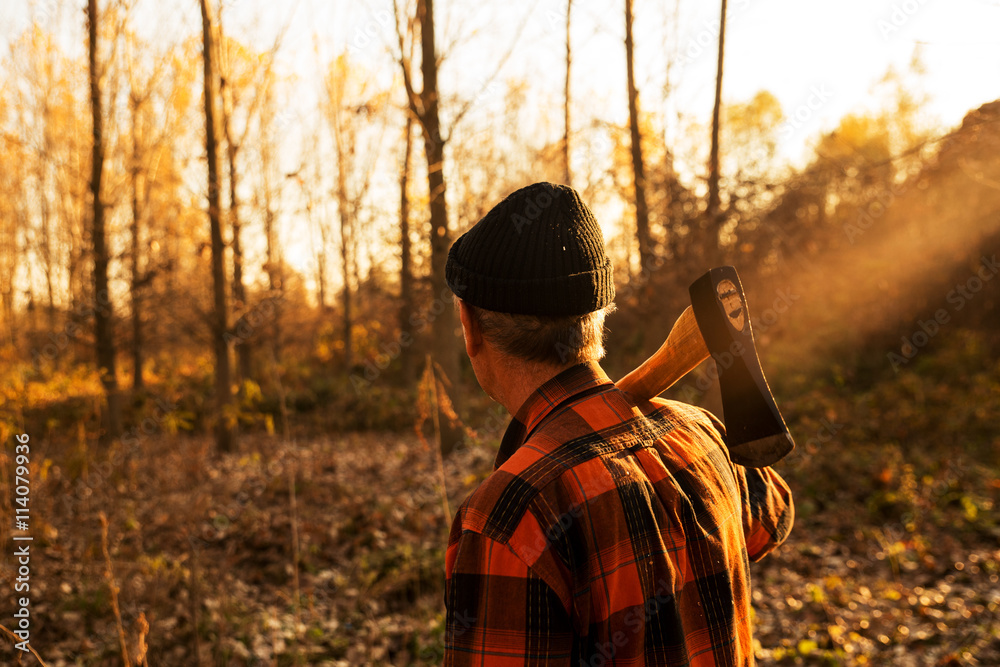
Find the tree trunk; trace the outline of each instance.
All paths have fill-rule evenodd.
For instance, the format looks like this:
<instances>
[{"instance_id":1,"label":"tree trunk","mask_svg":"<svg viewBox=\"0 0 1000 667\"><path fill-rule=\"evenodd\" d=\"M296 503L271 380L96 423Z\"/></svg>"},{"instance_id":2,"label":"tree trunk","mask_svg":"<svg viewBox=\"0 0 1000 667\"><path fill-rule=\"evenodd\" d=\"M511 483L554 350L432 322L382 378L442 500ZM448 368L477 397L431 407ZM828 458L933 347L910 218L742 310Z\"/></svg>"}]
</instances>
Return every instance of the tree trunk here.
<instances>
[{"instance_id":1,"label":"tree trunk","mask_svg":"<svg viewBox=\"0 0 1000 667\"><path fill-rule=\"evenodd\" d=\"M279 363L281 359L281 331L280 327L281 317L281 300L276 297L282 290L282 280L279 266L281 261L278 257L278 251L275 239L275 214L271 207L270 193L267 193L265 201L265 216L266 256L268 280L268 293L274 307L274 316L270 319L271 339L271 345L274 360ZM265 182L265 188L270 187Z\"/></svg>"},{"instance_id":2,"label":"tree trunk","mask_svg":"<svg viewBox=\"0 0 1000 667\"><path fill-rule=\"evenodd\" d=\"M60 215L66 221L68 229L67 285L67 290L70 308L74 311L78 311L83 297L84 286L86 279L82 275L84 266L85 244L82 219L73 194L64 192L60 202Z\"/></svg>"},{"instance_id":3,"label":"tree trunk","mask_svg":"<svg viewBox=\"0 0 1000 667\"><path fill-rule=\"evenodd\" d=\"M444 139L441 132L433 8L433 0L419 0L417 14L421 35L421 69L423 84L421 95L423 114L422 119L430 204L431 240L431 274L430 278L433 320L432 324L433 356L450 382L457 384L459 377L458 353L459 349L455 331L456 323L450 292L445 279L445 266L451 243L449 230L444 171ZM458 430L444 428L445 420L442 425L442 448L445 455L451 452L463 435ZM460 408L461 391L452 391L452 401L456 410Z\"/></svg>"},{"instance_id":4,"label":"tree trunk","mask_svg":"<svg viewBox=\"0 0 1000 667\"><path fill-rule=\"evenodd\" d=\"M88 0L87 18L88 28L89 76L93 134L91 180L90 185L93 203L92 236L94 259L95 341L97 364L105 394L107 408L100 441L107 443L121 435L121 405L116 373L116 364L112 325L112 307L108 285L108 271L109 257L106 243L105 212L101 195L104 160L102 102L97 59L97 42L98 28L97 0Z\"/></svg>"},{"instance_id":5,"label":"tree trunk","mask_svg":"<svg viewBox=\"0 0 1000 667\"><path fill-rule=\"evenodd\" d=\"M401 332L406 332L410 326L409 318L415 311L413 284L413 268L412 245L410 237L410 218L408 189L412 152L412 133L413 117L407 113L404 135L404 151L400 174L400 235L401 241L400 298L399 326ZM415 379L416 369L414 356L411 351L404 351L401 357L403 381L408 384Z\"/></svg>"},{"instance_id":6,"label":"tree trunk","mask_svg":"<svg viewBox=\"0 0 1000 667\"><path fill-rule=\"evenodd\" d=\"M356 259L354 253L354 207L348 191L347 181L349 165L347 156L354 153L353 129L341 123L340 116L342 109L331 109L334 116L334 140L337 153L336 166L336 184L335 193L340 224L341 248L341 262L343 286L342 293L342 333L344 341L344 371L350 375L354 362L352 341L353 311L352 276L355 284L360 284L352 268L352 263L356 265Z\"/></svg>"},{"instance_id":7,"label":"tree trunk","mask_svg":"<svg viewBox=\"0 0 1000 667\"><path fill-rule=\"evenodd\" d=\"M47 321L49 330L54 332L56 327L55 314L52 247L51 210L49 195L49 170L46 161L52 159L53 152L50 123L50 108L47 100L44 104L42 114L44 152L38 158L37 168L38 170L39 198L42 237L40 245L45 274L47 295Z\"/></svg>"},{"instance_id":8,"label":"tree trunk","mask_svg":"<svg viewBox=\"0 0 1000 667\"><path fill-rule=\"evenodd\" d=\"M421 125L427 169L431 235L431 302L428 309L421 314L414 313L418 326L414 333L421 333L429 322L431 329L431 352L448 382L457 384L459 372L458 357L460 346L456 333L456 323L451 292L445 280L445 266L451 241L449 232L444 171L444 138L441 132L433 10L433 0L418 0L415 24L407 20L405 24L420 31L422 88L418 93L413 87L409 61L404 45L405 39L397 24L400 52L400 60L411 112ZM449 429L445 432L444 425L451 423L441 413L441 447L444 454L450 453L464 436L458 429ZM461 391L456 388L452 390L454 408L460 412ZM394 1L394 11L398 8Z\"/></svg>"},{"instance_id":9,"label":"tree trunk","mask_svg":"<svg viewBox=\"0 0 1000 667\"><path fill-rule=\"evenodd\" d=\"M652 256L652 246L649 225L649 213L645 193L645 176L639 123L638 96L634 78L634 48L632 32L633 17L632 10L632 0L625 0L625 14L626 30L625 35L628 99L630 125L631 153L634 177L636 220L636 231L639 249L640 267L648 266Z\"/></svg>"},{"instance_id":10,"label":"tree trunk","mask_svg":"<svg viewBox=\"0 0 1000 667\"><path fill-rule=\"evenodd\" d=\"M139 147L139 129L138 125L139 101L133 96L130 100L132 157L130 166L131 210L132 216L130 234L130 297L131 307L133 374L133 390L141 390L143 385L142 362L142 339L140 285L141 280L139 263L140 245L140 228L141 208L139 198L139 174L140 170Z\"/></svg>"},{"instance_id":11,"label":"tree trunk","mask_svg":"<svg viewBox=\"0 0 1000 667\"><path fill-rule=\"evenodd\" d=\"M719 182L720 178L719 153L719 135L724 56L724 43L727 7L727 0L722 0L721 6L720 29L718 55L717 74L712 122L710 158L709 171L707 215L709 231L714 242L712 247L707 250L716 250L718 236L717 231L720 202Z\"/></svg>"},{"instance_id":12,"label":"tree trunk","mask_svg":"<svg viewBox=\"0 0 1000 667\"><path fill-rule=\"evenodd\" d=\"M213 347L215 359L216 445L220 452L231 452L234 447L234 436L231 426L233 403L228 343L228 317L226 299L226 282L220 201L219 161L217 149L216 124L216 88L213 61L214 51L212 28L213 18L210 0L201 0L203 31L204 94L206 127L206 149L208 165L208 212L211 226L212 268L214 312L212 331Z\"/></svg>"},{"instance_id":13,"label":"tree trunk","mask_svg":"<svg viewBox=\"0 0 1000 667\"><path fill-rule=\"evenodd\" d=\"M20 256L17 239L18 222L21 218L20 210L2 222L3 237L0 241L0 254L3 260L0 264L2 271L0 275L0 311L2 315L5 335L9 336L8 340L13 340L17 329L14 320L14 281L16 258ZM12 208L18 204L12 202Z\"/></svg>"},{"instance_id":14,"label":"tree trunk","mask_svg":"<svg viewBox=\"0 0 1000 667\"><path fill-rule=\"evenodd\" d=\"M571 103L571 66L572 62L571 41L571 14L572 0L567 0L566 15L566 62L564 88L564 134L562 144L562 153L564 172L564 181L566 185L572 187L572 178L570 160Z\"/></svg>"},{"instance_id":15,"label":"tree trunk","mask_svg":"<svg viewBox=\"0 0 1000 667\"><path fill-rule=\"evenodd\" d=\"M233 290L234 308L243 313L236 324L238 333L241 329L240 324L245 321L248 306L243 276L243 259L241 239L242 226L239 216L239 204L237 196L237 177L236 166L237 148L227 142L227 158L229 174L229 214L232 232L233 272ZM249 339L238 336L236 348L240 380L240 392L243 392L243 383L252 378L252 344ZM229 124L229 114L224 114L226 124Z\"/></svg>"},{"instance_id":16,"label":"tree trunk","mask_svg":"<svg viewBox=\"0 0 1000 667\"><path fill-rule=\"evenodd\" d=\"M314 222L320 233L320 242L315 250L315 254L317 266L317 273L318 303L321 317L325 317L329 308L327 296L327 277L326 273L328 256L327 255L328 240L327 237L326 226L323 221L314 221L310 207L309 214L309 219L310 223Z\"/></svg>"},{"instance_id":17,"label":"tree trunk","mask_svg":"<svg viewBox=\"0 0 1000 667\"><path fill-rule=\"evenodd\" d=\"M351 262L352 224L350 207L341 189L343 185L340 171L338 178L338 204L341 236L341 252L343 285L342 294L342 321L344 344L344 360L345 372L350 373L353 363L352 329L353 321L351 279L352 280Z\"/></svg>"},{"instance_id":18,"label":"tree trunk","mask_svg":"<svg viewBox=\"0 0 1000 667\"><path fill-rule=\"evenodd\" d=\"M423 105L424 147L426 160L430 205L431 239L431 283L433 299L447 299L449 293L445 279L445 266L451 241L448 225L448 217L444 171L444 146L439 115L439 99L437 83L437 65L433 13L433 0L421 0L418 4L418 16L421 32L421 69L423 81L422 97ZM457 357L455 344L453 308L449 302L433 323L433 335L435 343L435 357L453 382L457 376Z\"/></svg>"},{"instance_id":19,"label":"tree trunk","mask_svg":"<svg viewBox=\"0 0 1000 667\"><path fill-rule=\"evenodd\" d=\"M248 307L243 276L242 232L237 191L238 179L236 164L241 142L234 140L232 128L233 99L232 82L228 80L228 72L223 71L222 76L223 82L221 88L223 134L226 141L226 152L229 181L229 219L232 232L233 278L232 292L235 312L242 313L235 324L235 329L238 334L242 331ZM237 335L235 340L239 375L239 392L242 397L244 389L244 383L252 377L252 344L249 338ZM221 24L217 27L218 49L227 49L223 38ZM229 60L224 55L220 68Z\"/></svg>"},{"instance_id":20,"label":"tree trunk","mask_svg":"<svg viewBox=\"0 0 1000 667\"><path fill-rule=\"evenodd\" d=\"M264 224L266 243L266 270L268 277L269 298L273 299L274 315L270 322L272 351L275 362L280 363L281 355L281 299L275 298L283 288L279 252L276 240L275 221L276 217L272 203L272 183L271 179L272 157L270 139L264 136L261 146L261 154L262 188L264 200ZM262 116L262 126L268 127L274 116L268 112L266 124ZM265 103L265 109L270 110L270 96Z\"/></svg>"}]
</instances>

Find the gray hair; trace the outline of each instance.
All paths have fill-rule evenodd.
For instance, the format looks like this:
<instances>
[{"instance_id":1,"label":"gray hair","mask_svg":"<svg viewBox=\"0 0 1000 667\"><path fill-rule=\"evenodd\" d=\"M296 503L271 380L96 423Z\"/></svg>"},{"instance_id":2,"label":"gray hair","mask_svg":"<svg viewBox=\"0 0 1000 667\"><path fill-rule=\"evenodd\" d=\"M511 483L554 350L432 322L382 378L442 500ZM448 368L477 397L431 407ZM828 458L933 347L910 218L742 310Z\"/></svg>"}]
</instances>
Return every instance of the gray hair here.
<instances>
[{"instance_id":1,"label":"gray hair","mask_svg":"<svg viewBox=\"0 0 1000 667\"><path fill-rule=\"evenodd\" d=\"M552 317L504 313L487 310L467 304L480 327L483 337L505 354L519 359L558 365L572 364L599 360L604 357L604 324L606 316L616 310L613 302L602 309L581 315Z\"/></svg>"}]
</instances>

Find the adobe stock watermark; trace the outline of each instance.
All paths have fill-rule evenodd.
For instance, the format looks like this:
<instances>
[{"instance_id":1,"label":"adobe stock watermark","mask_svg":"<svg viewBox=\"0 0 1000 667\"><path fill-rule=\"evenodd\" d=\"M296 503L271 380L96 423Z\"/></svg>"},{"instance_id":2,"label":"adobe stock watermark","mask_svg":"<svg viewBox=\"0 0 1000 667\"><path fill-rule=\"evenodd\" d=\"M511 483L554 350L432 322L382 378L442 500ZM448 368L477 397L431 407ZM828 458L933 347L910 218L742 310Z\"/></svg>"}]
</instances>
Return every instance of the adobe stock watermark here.
<instances>
[{"instance_id":1,"label":"adobe stock watermark","mask_svg":"<svg viewBox=\"0 0 1000 667\"><path fill-rule=\"evenodd\" d=\"M428 306L410 315L407 322L409 329L402 329L394 339L379 345L379 352L374 359L365 360L363 373L351 373L350 380L356 394L360 396L369 390L373 384L389 366L416 342L416 336L426 330L448 307L453 307L454 295L450 287L445 287L438 296ZM465 286L456 286L456 292L460 294L464 291Z\"/></svg>"},{"instance_id":2,"label":"adobe stock watermark","mask_svg":"<svg viewBox=\"0 0 1000 667\"><path fill-rule=\"evenodd\" d=\"M48 24L56 15L59 4L56 0L45 0L34 5L34 11L32 17L32 23L37 27L42 27Z\"/></svg>"},{"instance_id":3,"label":"adobe stock watermark","mask_svg":"<svg viewBox=\"0 0 1000 667\"><path fill-rule=\"evenodd\" d=\"M788 140L804 127L807 122L812 119L816 112L834 97L834 91L828 88L826 83L810 86L809 93L804 102L795 108L778 130L779 139Z\"/></svg>"},{"instance_id":4,"label":"adobe stock watermark","mask_svg":"<svg viewBox=\"0 0 1000 667\"><path fill-rule=\"evenodd\" d=\"M514 212L510 217L511 222L514 224L515 230L518 234L522 233L525 227L529 226L539 219L541 215L553 202L553 197L550 193L543 189L536 193L533 199L527 201L520 210Z\"/></svg>"},{"instance_id":5,"label":"adobe stock watermark","mask_svg":"<svg viewBox=\"0 0 1000 667\"><path fill-rule=\"evenodd\" d=\"M447 620L444 642L445 649L454 648L457 640L474 627L479 618L471 614L469 610L460 610L452 613ZM426 661L438 663L445 657L440 650L431 647L427 647L421 653L421 658Z\"/></svg>"},{"instance_id":6,"label":"adobe stock watermark","mask_svg":"<svg viewBox=\"0 0 1000 667\"><path fill-rule=\"evenodd\" d=\"M820 426L813 437L809 438L806 442L807 448L816 447L828 443L834 440L837 433L844 428L845 425L830 421L827 417L820 418Z\"/></svg>"},{"instance_id":7,"label":"adobe stock watermark","mask_svg":"<svg viewBox=\"0 0 1000 667\"><path fill-rule=\"evenodd\" d=\"M570 161L574 168L578 165L605 162L613 152L614 144L608 131L595 122L585 129L587 134L579 133L572 141Z\"/></svg>"},{"instance_id":8,"label":"adobe stock watermark","mask_svg":"<svg viewBox=\"0 0 1000 667\"><path fill-rule=\"evenodd\" d=\"M765 332L770 328L777 324L783 314L788 312L792 305L801 298L801 295L795 293L789 288L777 290L776 295L770 306L763 311L758 315L751 316L752 328L755 334L760 334Z\"/></svg>"},{"instance_id":9,"label":"adobe stock watermark","mask_svg":"<svg viewBox=\"0 0 1000 667\"><path fill-rule=\"evenodd\" d=\"M637 292L647 285L652 279L653 275L659 271L666 263L666 259L657 254L653 254L640 263L640 269L639 273L633 276L616 291L616 301L623 301L631 297L632 294Z\"/></svg>"},{"instance_id":10,"label":"adobe stock watermark","mask_svg":"<svg viewBox=\"0 0 1000 667\"><path fill-rule=\"evenodd\" d=\"M890 37L901 30L920 10L924 6L928 3L928 0L906 0L903 2L893 4L889 16L878 20L876 24L884 41L888 41Z\"/></svg>"},{"instance_id":11,"label":"adobe stock watermark","mask_svg":"<svg viewBox=\"0 0 1000 667\"><path fill-rule=\"evenodd\" d=\"M49 332L48 337L50 341L40 348L35 347L31 350L32 364L35 370L39 372L43 360L53 361L67 349L71 342L75 341L85 333L87 324L93 319L99 310L103 316L110 316L112 312L111 303L108 292L106 290L99 293L95 301L89 304L83 303L76 305L71 313L74 318L67 322L58 332Z\"/></svg>"},{"instance_id":12,"label":"adobe stock watermark","mask_svg":"<svg viewBox=\"0 0 1000 667\"><path fill-rule=\"evenodd\" d=\"M918 321L916 330L912 334L901 337L901 346L898 352L892 351L887 354L887 358L894 372L898 373L901 367L912 361L923 348L941 331L943 326L950 322L952 313L960 311L984 288L986 283L994 279L1000 270L1000 266L995 255L989 258L982 256L978 270L964 282L955 286L946 296L946 301L950 308L938 308L930 319Z\"/></svg>"},{"instance_id":13,"label":"adobe stock watermark","mask_svg":"<svg viewBox=\"0 0 1000 667\"><path fill-rule=\"evenodd\" d=\"M709 364L698 370L694 384L687 383L680 389L680 400L695 406L716 381L721 381L721 377L748 351L740 340L734 340L727 350L712 353L710 357L715 363Z\"/></svg>"},{"instance_id":14,"label":"adobe stock watermark","mask_svg":"<svg viewBox=\"0 0 1000 667\"><path fill-rule=\"evenodd\" d=\"M3 25L5 33L13 40L14 36L28 32L33 28L37 30L45 30L59 12L59 0L41 0L37 2L5 2L0 5L0 21ZM13 9L18 5L28 5L27 10Z\"/></svg>"},{"instance_id":15,"label":"adobe stock watermark","mask_svg":"<svg viewBox=\"0 0 1000 667\"><path fill-rule=\"evenodd\" d=\"M552 32L565 30L567 18L566 16L569 3L565 0L561 0L555 4L558 10L550 7L545 10L545 17L547 26L544 32L546 37Z\"/></svg>"},{"instance_id":16,"label":"adobe stock watermark","mask_svg":"<svg viewBox=\"0 0 1000 667\"><path fill-rule=\"evenodd\" d=\"M126 448L133 448L138 446L145 438L158 432L167 418L177 410L178 405L160 398L155 398L157 412L144 418L140 423L134 426L120 438L121 445Z\"/></svg>"},{"instance_id":17,"label":"adobe stock watermark","mask_svg":"<svg viewBox=\"0 0 1000 667\"><path fill-rule=\"evenodd\" d=\"M364 19L355 25L348 48L350 54L355 55L368 48L386 29L394 24L394 15L392 9L382 7L374 10L367 14Z\"/></svg>"},{"instance_id":18,"label":"adobe stock watermark","mask_svg":"<svg viewBox=\"0 0 1000 667\"><path fill-rule=\"evenodd\" d=\"M20 444L15 445L15 470L14 485L15 497L11 499L16 511L16 518L12 528L20 534L13 536L14 542L29 542L34 539L29 533L31 503L30 452L29 442L30 438L28 434L14 435L15 441ZM23 595L16 597L17 609L13 615L16 620L16 629L12 632L20 638L21 642L15 644L15 648L24 652L29 650L31 615L30 585L31 575L30 559L31 555L31 544L15 544L14 556L17 566L14 591Z\"/></svg>"},{"instance_id":19,"label":"adobe stock watermark","mask_svg":"<svg viewBox=\"0 0 1000 667\"><path fill-rule=\"evenodd\" d=\"M481 104L486 100L497 97L502 90L502 86L492 79L482 77L477 78L478 91L469 106L477 106Z\"/></svg>"},{"instance_id":20,"label":"adobe stock watermark","mask_svg":"<svg viewBox=\"0 0 1000 667\"><path fill-rule=\"evenodd\" d=\"M704 21L700 30L688 40L684 53L683 64L691 64L707 52L715 52L721 32L721 24L718 18ZM739 14L745 12L751 4L751 0L738 0L728 6L726 17L727 24Z\"/></svg>"},{"instance_id":21,"label":"adobe stock watermark","mask_svg":"<svg viewBox=\"0 0 1000 667\"><path fill-rule=\"evenodd\" d=\"M710 355L715 363L700 367L695 374L693 381L686 382L680 389L680 400L692 404L697 404L705 395L717 380L721 381L721 377L747 350L739 339L733 341L728 350ZM781 319L801 297L790 288L778 289L770 306L760 313L751 315L751 330L755 336L763 334L778 323Z\"/></svg>"},{"instance_id":22,"label":"adobe stock watermark","mask_svg":"<svg viewBox=\"0 0 1000 667\"><path fill-rule=\"evenodd\" d=\"M613 661L618 651L626 646L645 630L648 624L659 612L661 608L671 603L674 598L671 585L662 578L657 581L657 587L652 598L646 600L643 605L632 608L621 617L624 624L629 630L628 634L623 630L617 630L609 637L607 642L599 643L596 648L597 652L586 662L580 661L580 666L595 667L605 667L609 662Z\"/></svg>"},{"instance_id":23,"label":"adobe stock watermark","mask_svg":"<svg viewBox=\"0 0 1000 667\"><path fill-rule=\"evenodd\" d=\"M859 211L857 219L854 223L846 222L842 228L848 240L852 245L872 227L879 219L883 217L896 200L906 194L910 188L910 177L916 174L910 173L907 179L900 182L894 182L889 188L877 191L866 205Z\"/></svg>"},{"instance_id":24,"label":"adobe stock watermark","mask_svg":"<svg viewBox=\"0 0 1000 667\"><path fill-rule=\"evenodd\" d=\"M223 337L227 345L240 344L248 341L255 336L259 328L272 321L277 317L279 307L287 301L287 296L282 292L277 295L266 298L261 301L239 318L232 332L226 332Z\"/></svg>"},{"instance_id":25,"label":"adobe stock watermark","mask_svg":"<svg viewBox=\"0 0 1000 667\"><path fill-rule=\"evenodd\" d=\"M146 416L143 420L126 431L122 435L108 451L108 457L102 461L94 461L87 466L87 473L73 480L73 486L69 492L59 494L64 511L71 515L77 502L85 500L107 484L108 480L117 472L122 470L127 461L136 455L142 442L163 429L163 425L175 414L179 406L167 399L158 397L154 399L156 409Z\"/></svg>"},{"instance_id":26,"label":"adobe stock watermark","mask_svg":"<svg viewBox=\"0 0 1000 667\"><path fill-rule=\"evenodd\" d=\"M673 599L673 589L669 582L661 578L656 583L656 588L651 598L647 598L643 604L634 606L625 613L621 620L628 631L620 629L611 634L606 642L598 643L596 650L587 661L579 660L579 666L603 667L613 660L618 651L628 645L647 625L652 618L657 615L662 607L671 603ZM573 525L585 518L587 500L575 502L552 523L541 532L535 533L533 541L514 547L516 553L528 563L534 563L547 550L565 539ZM603 485L596 480L584 480L581 491L585 499L592 499L603 491Z\"/></svg>"}]
</instances>

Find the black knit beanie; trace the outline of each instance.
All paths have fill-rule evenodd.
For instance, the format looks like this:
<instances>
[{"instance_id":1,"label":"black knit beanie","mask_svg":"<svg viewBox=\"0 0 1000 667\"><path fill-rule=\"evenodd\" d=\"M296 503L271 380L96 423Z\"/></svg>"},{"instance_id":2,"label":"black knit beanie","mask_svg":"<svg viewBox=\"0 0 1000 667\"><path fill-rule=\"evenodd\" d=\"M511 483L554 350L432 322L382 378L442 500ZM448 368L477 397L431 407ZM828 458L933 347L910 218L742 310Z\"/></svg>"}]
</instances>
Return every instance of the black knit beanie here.
<instances>
[{"instance_id":1,"label":"black knit beanie","mask_svg":"<svg viewBox=\"0 0 1000 667\"><path fill-rule=\"evenodd\" d=\"M581 315L601 309L610 304L615 296L612 266L605 252L602 230L590 210L571 187L547 183L537 183L516 191L498 204L467 232L455 241L450 250L446 266L446 281L452 291L469 304L491 311L541 316L560 316Z\"/></svg>"}]
</instances>

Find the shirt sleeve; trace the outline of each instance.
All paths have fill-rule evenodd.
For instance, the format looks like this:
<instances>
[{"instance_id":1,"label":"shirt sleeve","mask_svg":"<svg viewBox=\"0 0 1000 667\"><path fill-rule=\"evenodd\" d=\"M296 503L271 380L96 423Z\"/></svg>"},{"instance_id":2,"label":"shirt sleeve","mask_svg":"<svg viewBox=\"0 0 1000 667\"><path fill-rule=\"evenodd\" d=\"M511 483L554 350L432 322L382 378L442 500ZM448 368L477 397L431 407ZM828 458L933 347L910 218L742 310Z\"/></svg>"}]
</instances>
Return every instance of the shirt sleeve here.
<instances>
[{"instance_id":1,"label":"shirt sleeve","mask_svg":"<svg viewBox=\"0 0 1000 667\"><path fill-rule=\"evenodd\" d=\"M753 561L759 561L784 541L790 533L794 520L794 507L790 490L785 482L776 471L769 467L756 469L735 465L744 507L744 530L749 558Z\"/></svg>"},{"instance_id":2,"label":"shirt sleeve","mask_svg":"<svg viewBox=\"0 0 1000 667\"><path fill-rule=\"evenodd\" d=\"M790 489L784 479L772 467L758 468L750 468L732 463L738 483L743 507L743 527L749 560L757 562L785 541L791 531L794 521L794 505ZM725 427L720 420L709 412L705 411L712 422L713 427L725 436Z\"/></svg>"},{"instance_id":3,"label":"shirt sleeve","mask_svg":"<svg viewBox=\"0 0 1000 667\"><path fill-rule=\"evenodd\" d=\"M508 546L476 532L461 529L456 525L448 550L446 565L446 624L444 665L448 667L479 665L502 667L527 665L538 666L570 666L573 637L571 620L557 594Z\"/></svg>"}]
</instances>

